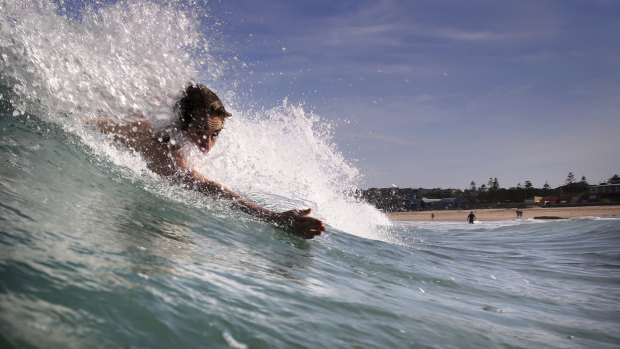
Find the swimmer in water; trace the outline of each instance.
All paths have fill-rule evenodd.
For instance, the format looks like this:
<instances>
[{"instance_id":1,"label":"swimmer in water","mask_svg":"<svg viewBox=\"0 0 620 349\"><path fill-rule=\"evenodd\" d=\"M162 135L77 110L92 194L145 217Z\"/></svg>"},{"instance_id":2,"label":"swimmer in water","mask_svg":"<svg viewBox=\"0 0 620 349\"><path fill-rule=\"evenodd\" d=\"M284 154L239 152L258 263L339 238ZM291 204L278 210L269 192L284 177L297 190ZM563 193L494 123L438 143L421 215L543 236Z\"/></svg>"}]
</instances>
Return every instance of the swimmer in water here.
<instances>
[{"instance_id":1,"label":"swimmer in water","mask_svg":"<svg viewBox=\"0 0 620 349\"><path fill-rule=\"evenodd\" d=\"M193 169L180 150L183 145L190 143L195 145L206 155L216 143L226 118L232 116L225 109L217 95L204 85L193 83L188 85L175 106L175 112L179 118L172 124L162 128L156 128L149 120L122 124L118 124L109 119L95 119L101 132L114 135L115 140L141 153L152 171L186 188L197 191L208 196L226 200L233 207L258 219L275 225L291 233L306 239L311 239L326 230L321 220L309 217L311 209L276 212L256 205Z\"/></svg>"}]
</instances>

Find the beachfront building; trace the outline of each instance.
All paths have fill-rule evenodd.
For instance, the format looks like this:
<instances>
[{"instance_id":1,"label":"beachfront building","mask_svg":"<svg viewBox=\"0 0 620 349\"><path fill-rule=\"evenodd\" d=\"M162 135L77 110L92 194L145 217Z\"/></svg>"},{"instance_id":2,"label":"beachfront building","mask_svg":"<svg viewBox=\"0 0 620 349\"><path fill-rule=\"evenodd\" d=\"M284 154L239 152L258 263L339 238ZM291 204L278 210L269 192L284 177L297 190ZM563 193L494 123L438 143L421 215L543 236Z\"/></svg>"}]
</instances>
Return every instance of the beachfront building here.
<instances>
[{"instance_id":1,"label":"beachfront building","mask_svg":"<svg viewBox=\"0 0 620 349\"><path fill-rule=\"evenodd\" d=\"M458 199L453 197L449 198L433 199L423 198L422 200L426 209L434 210L457 209L461 209L469 207L469 203L467 201Z\"/></svg>"},{"instance_id":2,"label":"beachfront building","mask_svg":"<svg viewBox=\"0 0 620 349\"><path fill-rule=\"evenodd\" d=\"M620 202L620 183L614 183L610 184L606 183L605 184L595 185L590 186L589 191L589 201L612 202Z\"/></svg>"},{"instance_id":3,"label":"beachfront building","mask_svg":"<svg viewBox=\"0 0 620 349\"><path fill-rule=\"evenodd\" d=\"M558 196L535 196L532 202L540 206L547 206L560 203L560 197Z\"/></svg>"}]
</instances>

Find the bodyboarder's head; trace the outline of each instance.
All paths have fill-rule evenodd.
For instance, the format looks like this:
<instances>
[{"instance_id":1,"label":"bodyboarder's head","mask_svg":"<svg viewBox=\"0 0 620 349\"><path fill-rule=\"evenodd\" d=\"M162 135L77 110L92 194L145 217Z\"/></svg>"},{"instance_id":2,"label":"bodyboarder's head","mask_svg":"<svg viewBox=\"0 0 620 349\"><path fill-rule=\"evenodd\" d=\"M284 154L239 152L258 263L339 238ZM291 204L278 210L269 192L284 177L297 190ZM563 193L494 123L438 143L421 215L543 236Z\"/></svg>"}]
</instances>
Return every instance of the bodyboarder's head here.
<instances>
[{"instance_id":1,"label":"bodyboarder's head","mask_svg":"<svg viewBox=\"0 0 620 349\"><path fill-rule=\"evenodd\" d=\"M215 143L219 134L223 127L224 119L232 115L225 109L220 99L215 93L205 86L201 84L193 83L187 86L180 99L175 106L179 119L178 125L180 129L186 132L191 141L197 145L202 152L208 152Z\"/></svg>"}]
</instances>

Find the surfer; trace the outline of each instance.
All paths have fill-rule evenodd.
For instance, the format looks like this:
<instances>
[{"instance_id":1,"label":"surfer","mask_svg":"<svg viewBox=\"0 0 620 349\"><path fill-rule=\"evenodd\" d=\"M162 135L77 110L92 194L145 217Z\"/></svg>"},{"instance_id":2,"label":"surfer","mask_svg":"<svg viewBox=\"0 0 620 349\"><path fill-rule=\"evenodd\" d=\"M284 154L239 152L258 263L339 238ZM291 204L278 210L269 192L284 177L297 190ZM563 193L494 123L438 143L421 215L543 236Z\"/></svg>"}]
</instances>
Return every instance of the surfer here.
<instances>
[{"instance_id":1,"label":"surfer","mask_svg":"<svg viewBox=\"0 0 620 349\"><path fill-rule=\"evenodd\" d=\"M467 220L470 224L474 224L475 220L475 215L472 210L467 218Z\"/></svg>"},{"instance_id":2,"label":"surfer","mask_svg":"<svg viewBox=\"0 0 620 349\"><path fill-rule=\"evenodd\" d=\"M170 125L157 128L150 120L118 124L108 118L95 120L101 132L114 135L115 140L142 154L148 166L153 172L187 188L218 199L224 199L233 207L258 219L275 225L293 234L308 239L321 234L326 229L321 221L309 216L311 209L276 212L259 206L243 198L238 194L207 178L191 166L181 150L184 145L193 144L203 153L207 154L216 143L226 118L232 116L225 109L219 97L203 84L191 83L186 88L174 107L176 118ZM93 119L83 119L88 122Z\"/></svg>"}]
</instances>

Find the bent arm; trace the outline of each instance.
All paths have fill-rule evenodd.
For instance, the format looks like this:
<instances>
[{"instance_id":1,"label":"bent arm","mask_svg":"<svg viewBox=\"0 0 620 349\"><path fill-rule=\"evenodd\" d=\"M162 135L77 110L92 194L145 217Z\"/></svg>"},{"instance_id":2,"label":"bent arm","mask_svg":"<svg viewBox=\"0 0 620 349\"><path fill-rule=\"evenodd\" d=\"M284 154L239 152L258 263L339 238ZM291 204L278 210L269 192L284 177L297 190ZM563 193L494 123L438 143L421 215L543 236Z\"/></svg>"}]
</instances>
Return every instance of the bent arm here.
<instances>
[{"instance_id":1,"label":"bent arm","mask_svg":"<svg viewBox=\"0 0 620 349\"><path fill-rule=\"evenodd\" d=\"M207 179L205 176L194 170L192 170L183 177L183 182L191 188L209 196L230 200L233 206L248 214L261 219L267 219L274 214L276 214L276 212L261 207L243 198L236 193L224 187L220 183Z\"/></svg>"},{"instance_id":2,"label":"bent arm","mask_svg":"<svg viewBox=\"0 0 620 349\"><path fill-rule=\"evenodd\" d=\"M311 239L325 231L325 227L321 221L315 218L309 217L311 209L303 210L294 210L283 212L276 212L257 205L243 198L236 193L224 187L220 184L210 180L194 170L192 170L184 175L182 180L185 185L206 195L224 199L228 201L232 207L262 221L276 225L293 234L307 239Z\"/></svg>"}]
</instances>

